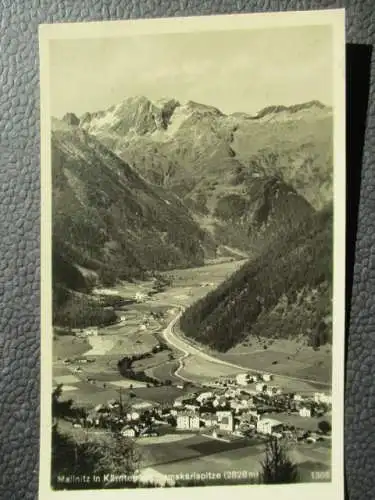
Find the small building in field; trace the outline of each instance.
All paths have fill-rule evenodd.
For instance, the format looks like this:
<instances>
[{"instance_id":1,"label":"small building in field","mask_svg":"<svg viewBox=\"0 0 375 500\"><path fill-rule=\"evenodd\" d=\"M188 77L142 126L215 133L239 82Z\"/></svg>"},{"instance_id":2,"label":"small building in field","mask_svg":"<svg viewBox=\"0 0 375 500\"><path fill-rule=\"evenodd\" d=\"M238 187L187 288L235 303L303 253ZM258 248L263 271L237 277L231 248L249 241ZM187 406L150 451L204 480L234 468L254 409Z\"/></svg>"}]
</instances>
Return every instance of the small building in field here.
<instances>
[{"instance_id":1,"label":"small building in field","mask_svg":"<svg viewBox=\"0 0 375 500\"><path fill-rule=\"evenodd\" d=\"M282 422L272 419L267 418L263 419L259 419L257 423L257 431L261 434L272 435L272 433L279 432L282 430L283 426Z\"/></svg>"},{"instance_id":2,"label":"small building in field","mask_svg":"<svg viewBox=\"0 0 375 500\"><path fill-rule=\"evenodd\" d=\"M328 405L332 404L332 396L331 394L319 393L315 393L314 396L314 401L315 403L319 403L328 404Z\"/></svg>"},{"instance_id":3,"label":"small building in field","mask_svg":"<svg viewBox=\"0 0 375 500\"><path fill-rule=\"evenodd\" d=\"M268 386L263 383L257 383L255 387L256 391L262 393L266 391Z\"/></svg>"},{"instance_id":4,"label":"small building in field","mask_svg":"<svg viewBox=\"0 0 375 500\"><path fill-rule=\"evenodd\" d=\"M135 429L136 428L130 427L126 427L121 431L121 435L125 437L129 437L133 438L136 437L137 433Z\"/></svg>"},{"instance_id":5,"label":"small building in field","mask_svg":"<svg viewBox=\"0 0 375 500\"><path fill-rule=\"evenodd\" d=\"M299 415L302 417L308 417L308 418L312 416L312 409L308 407L301 407L299 411Z\"/></svg>"},{"instance_id":6,"label":"small building in field","mask_svg":"<svg viewBox=\"0 0 375 500\"><path fill-rule=\"evenodd\" d=\"M146 294L142 292L138 292L135 294L135 298L136 302L140 303L145 301L147 298L147 294Z\"/></svg>"},{"instance_id":7,"label":"small building in field","mask_svg":"<svg viewBox=\"0 0 375 500\"><path fill-rule=\"evenodd\" d=\"M126 418L127 416L127 420L134 421L135 421L139 420L140 416L139 412L134 411L130 411L132 412L127 413Z\"/></svg>"},{"instance_id":8,"label":"small building in field","mask_svg":"<svg viewBox=\"0 0 375 500\"><path fill-rule=\"evenodd\" d=\"M177 429L182 430L198 430L200 427L200 420L199 415L196 414L192 412L184 412L177 415Z\"/></svg>"},{"instance_id":9,"label":"small building in field","mask_svg":"<svg viewBox=\"0 0 375 500\"><path fill-rule=\"evenodd\" d=\"M226 431L229 432L233 432L234 428L234 420L233 415L231 411L219 411L215 413L217 417L220 430Z\"/></svg>"},{"instance_id":10,"label":"small building in field","mask_svg":"<svg viewBox=\"0 0 375 500\"><path fill-rule=\"evenodd\" d=\"M263 381L268 382L272 380L272 375L268 374L269 373L264 373L262 376Z\"/></svg>"},{"instance_id":11,"label":"small building in field","mask_svg":"<svg viewBox=\"0 0 375 500\"><path fill-rule=\"evenodd\" d=\"M236 376L236 382L238 385L245 386L249 384L250 382L250 376L246 373L241 373L237 375Z\"/></svg>"}]
</instances>

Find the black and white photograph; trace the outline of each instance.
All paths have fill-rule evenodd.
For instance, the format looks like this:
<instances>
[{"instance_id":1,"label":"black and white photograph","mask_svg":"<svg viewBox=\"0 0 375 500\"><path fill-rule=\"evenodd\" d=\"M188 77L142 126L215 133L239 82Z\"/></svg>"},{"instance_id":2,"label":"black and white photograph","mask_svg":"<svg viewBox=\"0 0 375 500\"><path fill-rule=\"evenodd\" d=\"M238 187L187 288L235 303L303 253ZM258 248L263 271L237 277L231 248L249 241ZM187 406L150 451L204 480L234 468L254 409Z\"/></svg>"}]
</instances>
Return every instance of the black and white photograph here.
<instances>
[{"instance_id":1,"label":"black and white photograph","mask_svg":"<svg viewBox=\"0 0 375 500\"><path fill-rule=\"evenodd\" d=\"M324 492L335 500L343 491L343 439L345 220L345 49L343 9L327 11L237 15L45 25L40 28L41 99L42 251L42 372L40 499L89 494L119 495L129 489L133 494L172 495L193 488L212 496L218 487L234 487L243 497L268 498L271 492L262 486L280 487L280 498L292 498L297 487L306 500Z\"/></svg>"}]
</instances>

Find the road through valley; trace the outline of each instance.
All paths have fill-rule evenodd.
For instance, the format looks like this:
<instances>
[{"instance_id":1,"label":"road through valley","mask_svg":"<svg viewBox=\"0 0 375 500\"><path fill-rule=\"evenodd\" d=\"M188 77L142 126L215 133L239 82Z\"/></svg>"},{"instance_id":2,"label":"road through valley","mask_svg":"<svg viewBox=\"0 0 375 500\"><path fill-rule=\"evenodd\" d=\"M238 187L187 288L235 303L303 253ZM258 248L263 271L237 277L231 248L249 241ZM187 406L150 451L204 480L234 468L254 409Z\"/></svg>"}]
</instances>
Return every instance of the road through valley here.
<instances>
[{"instance_id":1,"label":"road through valley","mask_svg":"<svg viewBox=\"0 0 375 500\"><path fill-rule=\"evenodd\" d=\"M176 333L175 328L184 310L182 306L176 306L175 304L174 308L178 308L179 312L170 322L163 332L163 336L166 342L184 354L179 359L179 366L175 372L175 375L183 380L191 382L192 380L188 379L181 375L181 370L183 369L185 360L190 356L194 356L206 361L229 367L237 370L240 372L259 372L259 370L251 369L235 364L216 358L213 356L206 353L202 350L192 344ZM292 377L278 374L267 371L267 373L280 380L287 380L299 382L309 383L323 387L330 388L330 384L309 379L303 378Z\"/></svg>"}]
</instances>

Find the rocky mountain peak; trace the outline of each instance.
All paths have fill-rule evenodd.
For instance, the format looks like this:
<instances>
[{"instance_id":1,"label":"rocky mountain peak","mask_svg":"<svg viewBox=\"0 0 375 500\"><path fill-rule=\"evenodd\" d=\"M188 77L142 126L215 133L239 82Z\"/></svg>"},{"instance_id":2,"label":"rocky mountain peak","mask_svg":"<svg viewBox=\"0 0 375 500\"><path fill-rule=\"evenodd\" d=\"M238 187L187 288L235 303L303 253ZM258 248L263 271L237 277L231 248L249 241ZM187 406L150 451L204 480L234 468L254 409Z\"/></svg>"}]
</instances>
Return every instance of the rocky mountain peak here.
<instances>
[{"instance_id":1,"label":"rocky mountain peak","mask_svg":"<svg viewBox=\"0 0 375 500\"><path fill-rule=\"evenodd\" d=\"M70 125L75 126L79 126L80 122L79 118L73 113L66 113L62 119L65 122Z\"/></svg>"}]
</instances>

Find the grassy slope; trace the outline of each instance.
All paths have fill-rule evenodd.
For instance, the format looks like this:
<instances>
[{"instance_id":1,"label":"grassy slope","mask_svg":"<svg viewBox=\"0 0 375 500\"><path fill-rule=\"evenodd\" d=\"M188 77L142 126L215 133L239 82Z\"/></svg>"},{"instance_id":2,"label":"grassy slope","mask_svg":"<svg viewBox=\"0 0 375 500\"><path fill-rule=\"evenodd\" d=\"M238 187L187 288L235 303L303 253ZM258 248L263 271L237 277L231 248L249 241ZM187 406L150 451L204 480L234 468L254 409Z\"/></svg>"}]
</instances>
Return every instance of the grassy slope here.
<instances>
[{"instance_id":1,"label":"grassy slope","mask_svg":"<svg viewBox=\"0 0 375 500\"><path fill-rule=\"evenodd\" d=\"M268 338L305 336L316 346L331 340L329 320L331 313L332 210L329 208L308 218L296 229L274 241L259 257L247 263L228 280L204 298L189 308L181 318L181 327L187 335L220 351L226 351L241 341L249 334Z\"/></svg>"}]
</instances>

